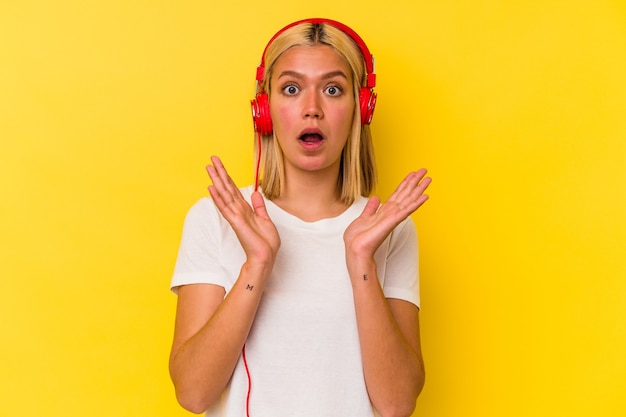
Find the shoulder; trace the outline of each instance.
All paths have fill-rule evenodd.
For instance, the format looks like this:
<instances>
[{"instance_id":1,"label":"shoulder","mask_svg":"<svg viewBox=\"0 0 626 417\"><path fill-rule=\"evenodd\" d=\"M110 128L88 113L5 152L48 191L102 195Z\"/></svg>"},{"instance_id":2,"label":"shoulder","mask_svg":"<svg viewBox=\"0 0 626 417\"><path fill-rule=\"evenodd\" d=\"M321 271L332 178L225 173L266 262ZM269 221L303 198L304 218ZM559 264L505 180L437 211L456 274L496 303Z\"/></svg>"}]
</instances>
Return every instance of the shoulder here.
<instances>
[{"instance_id":1,"label":"shoulder","mask_svg":"<svg viewBox=\"0 0 626 417\"><path fill-rule=\"evenodd\" d=\"M197 201L189 208L185 219L185 223L191 222L196 223L202 221L206 221L213 218L213 219L217 217L218 210L213 201L210 197L203 197Z\"/></svg>"}]
</instances>

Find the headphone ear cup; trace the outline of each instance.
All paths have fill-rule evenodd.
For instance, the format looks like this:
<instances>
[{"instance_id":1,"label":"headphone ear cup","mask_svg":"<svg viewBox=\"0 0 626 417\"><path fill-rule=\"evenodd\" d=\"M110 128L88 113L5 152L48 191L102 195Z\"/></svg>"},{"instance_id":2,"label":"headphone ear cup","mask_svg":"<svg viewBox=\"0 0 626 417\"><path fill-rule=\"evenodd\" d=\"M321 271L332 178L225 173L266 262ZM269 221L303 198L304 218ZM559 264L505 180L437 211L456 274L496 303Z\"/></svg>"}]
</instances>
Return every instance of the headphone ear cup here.
<instances>
[{"instance_id":1,"label":"headphone ear cup","mask_svg":"<svg viewBox=\"0 0 626 417\"><path fill-rule=\"evenodd\" d=\"M370 124L372 120L377 97L377 94L370 88L366 87L362 87L360 91L359 97L361 114L361 121L362 125Z\"/></svg>"},{"instance_id":2,"label":"headphone ear cup","mask_svg":"<svg viewBox=\"0 0 626 417\"><path fill-rule=\"evenodd\" d=\"M273 129L269 106L269 99L267 93L259 93L254 100L251 101L252 112L254 127L255 131L263 135L268 135L272 133Z\"/></svg>"}]
</instances>

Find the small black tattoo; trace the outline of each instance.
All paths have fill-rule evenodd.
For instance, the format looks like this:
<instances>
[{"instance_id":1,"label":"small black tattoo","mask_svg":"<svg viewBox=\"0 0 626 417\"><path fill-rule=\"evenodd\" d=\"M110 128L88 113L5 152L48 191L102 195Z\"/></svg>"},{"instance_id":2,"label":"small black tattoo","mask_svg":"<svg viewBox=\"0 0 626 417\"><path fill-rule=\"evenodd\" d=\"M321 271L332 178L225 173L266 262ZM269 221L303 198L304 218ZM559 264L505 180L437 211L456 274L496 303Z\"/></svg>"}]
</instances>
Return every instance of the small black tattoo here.
<instances>
[{"instance_id":1,"label":"small black tattoo","mask_svg":"<svg viewBox=\"0 0 626 417\"><path fill-rule=\"evenodd\" d=\"M366 281L368 280L368 275L366 274L363 275L363 280Z\"/></svg>"},{"instance_id":2,"label":"small black tattoo","mask_svg":"<svg viewBox=\"0 0 626 417\"><path fill-rule=\"evenodd\" d=\"M254 286L248 284L246 287L246 289L252 291L254 287Z\"/></svg>"}]
</instances>

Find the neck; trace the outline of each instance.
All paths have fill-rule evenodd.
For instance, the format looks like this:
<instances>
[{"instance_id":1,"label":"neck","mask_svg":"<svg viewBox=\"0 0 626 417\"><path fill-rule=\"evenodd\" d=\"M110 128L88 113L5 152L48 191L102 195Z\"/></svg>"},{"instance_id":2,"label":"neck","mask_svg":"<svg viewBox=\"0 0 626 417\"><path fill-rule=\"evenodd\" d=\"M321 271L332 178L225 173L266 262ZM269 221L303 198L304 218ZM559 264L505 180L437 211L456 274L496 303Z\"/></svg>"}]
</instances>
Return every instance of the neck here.
<instances>
[{"instance_id":1,"label":"neck","mask_svg":"<svg viewBox=\"0 0 626 417\"><path fill-rule=\"evenodd\" d=\"M285 186L283 194L279 197L274 199L274 203L291 214L305 221L314 221L326 218L336 217L347 209L347 205L341 202L340 197L340 193L337 187L338 169L327 172L290 172L285 174Z\"/></svg>"}]
</instances>

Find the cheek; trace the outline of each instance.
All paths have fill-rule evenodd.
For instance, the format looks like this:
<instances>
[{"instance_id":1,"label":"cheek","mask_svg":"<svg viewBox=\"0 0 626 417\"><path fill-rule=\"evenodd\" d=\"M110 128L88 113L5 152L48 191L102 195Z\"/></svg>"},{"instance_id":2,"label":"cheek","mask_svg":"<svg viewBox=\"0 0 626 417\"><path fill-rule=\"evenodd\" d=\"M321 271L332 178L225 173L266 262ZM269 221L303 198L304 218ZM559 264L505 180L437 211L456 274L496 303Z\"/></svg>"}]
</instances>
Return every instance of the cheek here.
<instances>
[{"instance_id":1,"label":"cheek","mask_svg":"<svg viewBox=\"0 0 626 417\"><path fill-rule=\"evenodd\" d=\"M345 106L345 107L338 109L336 115L337 119L340 120L342 128L346 131L350 131L354 114L354 110L355 110L354 106Z\"/></svg>"},{"instance_id":2,"label":"cheek","mask_svg":"<svg viewBox=\"0 0 626 417\"><path fill-rule=\"evenodd\" d=\"M278 104L270 107L270 113L274 127L277 128L287 128L293 124L292 120L296 120L294 117L294 111L295 106L283 105Z\"/></svg>"}]
</instances>

